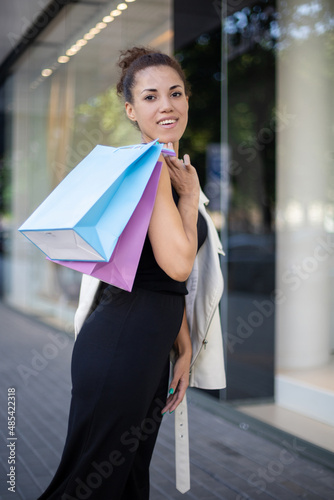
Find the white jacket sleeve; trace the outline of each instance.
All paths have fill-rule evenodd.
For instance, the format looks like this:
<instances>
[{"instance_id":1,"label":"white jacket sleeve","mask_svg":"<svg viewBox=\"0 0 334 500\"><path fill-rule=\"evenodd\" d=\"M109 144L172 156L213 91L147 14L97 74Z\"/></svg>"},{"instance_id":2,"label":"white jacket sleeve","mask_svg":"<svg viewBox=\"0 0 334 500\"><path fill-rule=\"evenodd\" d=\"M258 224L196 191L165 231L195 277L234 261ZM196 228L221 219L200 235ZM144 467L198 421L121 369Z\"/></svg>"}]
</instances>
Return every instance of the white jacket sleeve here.
<instances>
[{"instance_id":1,"label":"white jacket sleeve","mask_svg":"<svg viewBox=\"0 0 334 500\"><path fill-rule=\"evenodd\" d=\"M100 280L96 278L84 274L82 277L78 307L75 314L74 321L74 325L75 339L76 339L83 324L89 312L99 286Z\"/></svg>"}]
</instances>

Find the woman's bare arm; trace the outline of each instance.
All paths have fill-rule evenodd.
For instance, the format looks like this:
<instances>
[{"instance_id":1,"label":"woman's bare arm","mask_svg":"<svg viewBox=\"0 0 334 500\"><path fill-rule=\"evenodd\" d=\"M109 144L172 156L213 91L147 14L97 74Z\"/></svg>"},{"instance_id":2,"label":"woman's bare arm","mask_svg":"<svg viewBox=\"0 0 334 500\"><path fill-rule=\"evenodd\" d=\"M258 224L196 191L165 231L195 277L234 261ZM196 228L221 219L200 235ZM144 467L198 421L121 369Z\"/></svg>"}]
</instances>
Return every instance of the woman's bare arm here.
<instances>
[{"instance_id":1,"label":"woman's bare arm","mask_svg":"<svg viewBox=\"0 0 334 500\"><path fill-rule=\"evenodd\" d=\"M197 225L199 194L199 183L196 170L190 163L189 157L185 156L186 164L175 158L170 157L166 158L161 157L163 164L154 207L149 227L148 233L155 258L160 267L172 278L178 281L185 281L191 272L197 249ZM179 196L178 208L176 206L172 194L171 180Z\"/></svg>"}]
</instances>

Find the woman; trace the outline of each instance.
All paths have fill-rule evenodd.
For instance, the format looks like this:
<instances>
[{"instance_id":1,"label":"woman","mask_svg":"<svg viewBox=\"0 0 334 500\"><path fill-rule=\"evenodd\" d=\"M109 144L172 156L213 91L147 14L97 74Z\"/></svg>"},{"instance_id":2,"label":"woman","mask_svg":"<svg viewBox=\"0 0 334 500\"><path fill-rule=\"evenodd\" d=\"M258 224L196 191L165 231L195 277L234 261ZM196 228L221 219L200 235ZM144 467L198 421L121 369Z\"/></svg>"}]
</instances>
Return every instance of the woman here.
<instances>
[{"instance_id":1,"label":"woman","mask_svg":"<svg viewBox=\"0 0 334 500\"><path fill-rule=\"evenodd\" d=\"M198 211L200 192L197 174L187 154L181 160L177 159L180 139L187 125L189 92L185 77L177 61L166 55L148 49L135 47L122 53L119 62L122 73L116 90L125 97L126 116L136 124L142 134L142 143L157 139L175 150L177 157L160 157L163 163L154 207L132 292L127 292L103 283L94 288L95 304L87 315L73 348L71 371L73 385L67 438L59 467L50 485L38 499L144 500L149 499L149 466L162 416L167 412L173 413L183 399L188 386L192 349L185 306L186 281L193 269L197 252L209 235L205 217ZM169 388L169 355L172 349L176 353L172 379ZM91 305L83 285L79 302Z\"/></svg>"}]
</instances>

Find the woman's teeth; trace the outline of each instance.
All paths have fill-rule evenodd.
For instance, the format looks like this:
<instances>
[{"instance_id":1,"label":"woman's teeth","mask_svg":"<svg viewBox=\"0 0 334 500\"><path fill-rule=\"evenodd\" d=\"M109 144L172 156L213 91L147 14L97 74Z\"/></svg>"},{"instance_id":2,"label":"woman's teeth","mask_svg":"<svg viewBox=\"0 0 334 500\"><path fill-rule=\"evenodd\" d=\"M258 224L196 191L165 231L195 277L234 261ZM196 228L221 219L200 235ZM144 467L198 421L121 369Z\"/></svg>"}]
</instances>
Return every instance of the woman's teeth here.
<instances>
[{"instance_id":1,"label":"woman's teeth","mask_svg":"<svg viewBox=\"0 0 334 500\"><path fill-rule=\"evenodd\" d=\"M176 122L176 120L162 120L164 121L160 121L159 124L164 125L171 124Z\"/></svg>"}]
</instances>

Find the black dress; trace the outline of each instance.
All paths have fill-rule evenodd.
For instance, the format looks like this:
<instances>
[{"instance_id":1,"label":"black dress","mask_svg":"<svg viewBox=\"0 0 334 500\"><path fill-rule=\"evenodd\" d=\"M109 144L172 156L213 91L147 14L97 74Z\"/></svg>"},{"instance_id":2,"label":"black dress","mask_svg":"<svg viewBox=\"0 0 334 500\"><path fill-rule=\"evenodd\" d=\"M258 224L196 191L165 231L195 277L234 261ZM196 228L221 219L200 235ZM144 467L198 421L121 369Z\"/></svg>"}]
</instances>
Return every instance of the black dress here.
<instances>
[{"instance_id":1,"label":"black dress","mask_svg":"<svg viewBox=\"0 0 334 500\"><path fill-rule=\"evenodd\" d=\"M156 263L148 236L145 242L132 292L128 292L104 283L100 285L100 296L97 306L87 318L74 345L71 364L72 392L67 436L60 464L51 483L38 500L149 500L149 466L162 417L161 410L166 404L169 374L169 354L181 325L184 308L184 295L188 293L184 283L172 280ZM208 232L204 218L199 214L198 225L199 247L203 242ZM177 204L177 197L174 192L174 198Z\"/></svg>"}]
</instances>

